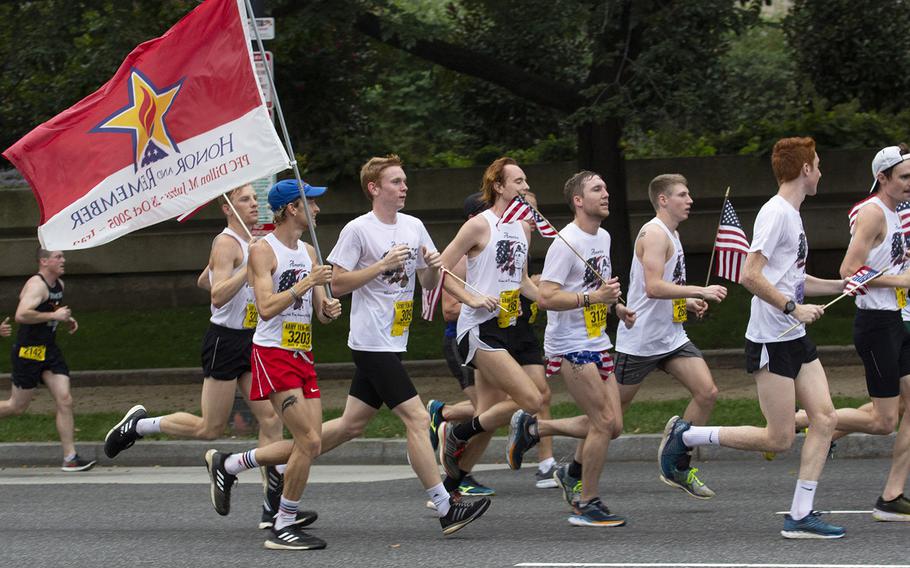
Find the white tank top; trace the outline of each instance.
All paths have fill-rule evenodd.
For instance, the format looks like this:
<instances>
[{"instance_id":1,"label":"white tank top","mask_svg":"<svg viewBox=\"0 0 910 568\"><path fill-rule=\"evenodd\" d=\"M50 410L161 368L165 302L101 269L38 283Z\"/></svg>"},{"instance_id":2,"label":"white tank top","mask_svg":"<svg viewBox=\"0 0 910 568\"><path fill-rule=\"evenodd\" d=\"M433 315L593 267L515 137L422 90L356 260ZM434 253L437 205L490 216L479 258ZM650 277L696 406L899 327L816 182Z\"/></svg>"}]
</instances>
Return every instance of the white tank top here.
<instances>
[{"instance_id":1,"label":"white tank top","mask_svg":"<svg viewBox=\"0 0 910 568\"><path fill-rule=\"evenodd\" d=\"M210 323L233 329L255 329L258 319L252 289L246 281L242 286L228 302L219 308L211 304L211 314ZM232 276L236 275L239 270L246 272L248 259L248 243L239 235L231 229L226 227L219 235L227 235L237 240L241 248L243 256L241 265L232 272ZM212 283L212 273L210 269L208 275L210 286Z\"/></svg>"},{"instance_id":2,"label":"white tank top","mask_svg":"<svg viewBox=\"0 0 910 568\"><path fill-rule=\"evenodd\" d=\"M905 242L899 216L896 212L889 209L877 195L858 205L857 213L862 208L871 204L878 206L884 214L887 230L884 240L870 251L865 264L876 270L885 269L885 274L898 274L903 271L904 264ZM866 290L866 294L856 296L855 301L858 308L873 310L889 310L894 311L906 306L906 289L871 287ZM855 229L855 225L851 230L851 242Z\"/></svg>"},{"instance_id":3,"label":"white tank top","mask_svg":"<svg viewBox=\"0 0 910 568\"><path fill-rule=\"evenodd\" d=\"M457 336L459 340L469 330L493 318L498 318L500 327L508 327L514 325L520 310L519 292L528 252L528 243L520 222L502 223L497 227L498 217L489 209L480 214L488 223L490 230L490 239L487 245L477 256L468 258L466 280L472 287L486 295L498 298L501 305L511 308L509 312L502 312L501 308L491 312L482 307L475 309L463 304L457 323Z\"/></svg>"},{"instance_id":4,"label":"white tank top","mask_svg":"<svg viewBox=\"0 0 910 568\"><path fill-rule=\"evenodd\" d=\"M637 255L633 252L627 307L638 315L632 329L627 328L623 323L618 324L616 347L617 352L639 356L650 356L664 354L674 350L686 343L688 339L682 323L685 319L685 299L649 299L646 294L643 267ZM686 285L686 273L684 252L678 237L659 219L655 217L644 226L652 225L663 230L673 244L675 252L665 264L662 279L678 285Z\"/></svg>"},{"instance_id":5,"label":"white tank top","mask_svg":"<svg viewBox=\"0 0 910 568\"><path fill-rule=\"evenodd\" d=\"M293 303L282 312L268 320L259 319L253 339L254 344L266 347L276 347L294 351L312 351L311 321L312 317L312 288L298 300ZM272 248L277 260L275 271L272 276L274 293L284 292L311 273L312 262L304 243L298 240L296 250L289 249L275 237L272 232L262 239Z\"/></svg>"}]
</instances>

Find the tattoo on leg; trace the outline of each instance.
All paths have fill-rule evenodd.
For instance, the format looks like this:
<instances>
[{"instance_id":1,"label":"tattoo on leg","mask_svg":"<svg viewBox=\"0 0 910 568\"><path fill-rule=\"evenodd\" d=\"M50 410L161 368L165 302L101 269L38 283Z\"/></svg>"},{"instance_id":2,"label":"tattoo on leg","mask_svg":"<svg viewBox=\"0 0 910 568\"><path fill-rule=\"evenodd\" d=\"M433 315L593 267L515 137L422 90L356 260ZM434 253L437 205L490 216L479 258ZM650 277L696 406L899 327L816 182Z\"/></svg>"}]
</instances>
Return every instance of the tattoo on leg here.
<instances>
[{"instance_id":1,"label":"tattoo on leg","mask_svg":"<svg viewBox=\"0 0 910 568\"><path fill-rule=\"evenodd\" d=\"M285 399L282 403L281 407L282 413L289 407L293 405L298 401L296 395L291 395Z\"/></svg>"}]
</instances>

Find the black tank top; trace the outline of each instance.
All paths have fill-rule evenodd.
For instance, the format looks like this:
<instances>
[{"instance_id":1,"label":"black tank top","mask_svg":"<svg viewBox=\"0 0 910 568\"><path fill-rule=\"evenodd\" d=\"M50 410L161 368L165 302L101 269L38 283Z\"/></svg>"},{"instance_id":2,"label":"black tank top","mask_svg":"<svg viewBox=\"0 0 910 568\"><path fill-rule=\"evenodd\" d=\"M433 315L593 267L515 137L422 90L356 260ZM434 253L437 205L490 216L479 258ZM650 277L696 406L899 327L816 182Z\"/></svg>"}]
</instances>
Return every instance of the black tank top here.
<instances>
[{"instance_id":1,"label":"black tank top","mask_svg":"<svg viewBox=\"0 0 910 568\"><path fill-rule=\"evenodd\" d=\"M54 344L55 340L55 333L59 321L50 321L45 323L33 324L20 324L17 331L17 344L21 346L36 345L47 345ZM62 305L63 293L63 286L58 278L53 288L48 284L44 277L39 274L38 275L48 289L48 299L40 304L35 309L39 312L53 312Z\"/></svg>"}]
</instances>

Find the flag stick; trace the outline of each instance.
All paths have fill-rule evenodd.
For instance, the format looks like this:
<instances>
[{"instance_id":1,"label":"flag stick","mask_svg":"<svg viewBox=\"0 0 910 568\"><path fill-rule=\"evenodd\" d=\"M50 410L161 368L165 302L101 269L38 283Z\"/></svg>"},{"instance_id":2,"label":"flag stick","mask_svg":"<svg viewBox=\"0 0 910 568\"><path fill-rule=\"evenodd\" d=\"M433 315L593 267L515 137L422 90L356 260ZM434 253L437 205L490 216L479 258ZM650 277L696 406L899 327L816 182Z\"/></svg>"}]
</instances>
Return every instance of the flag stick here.
<instances>
[{"instance_id":1,"label":"flag stick","mask_svg":"<svg viewBox=\"0 0 910 568\"><path fill-rule=\"evenodd\" d=\"M241 224L246 234L250 240L254 239L249 228L248 228L243 220L240 216L226 193L222 195L227 203L232 212Z\"/></svg>"},{"instance_id":2,"label":"flag stick","mask_svg":"<svg viewBox=\"0 0 910 568\"><path fill-rule=\"evenodd\" d=\"M823 306L824 310L828 308L835 303L839 301L845 297L851 294L847 292L845 292ZM776 339L779 339L800 325L803 325L803 322L798 322L780 334ZM883 270L867 280L864 284L865 285L879 277L883 275Z\"/></svg>"},{"instance_id":3,"label":"flag stick","mask_svg":"<svg viewBox=\"0 0 910 568\"><path fill-rule=\"evenodd\" d=\"M482 296L487 296L483 292L472 286L449 270L448 268L442 267L441 270L447 274L452 278L459 282L463 285L468 289L477 295ZM507 313L513 313L513 312L501 304L498 304L501 310Z\"/></svg>"},{"instance_id":4,"label":"flag stick","mask_svg":"<svg viewBox=\"0 0 910 568\"><path fill-rule=\"evenodd\" d=\"M710 280L712 273L713 262L716 249L717 237L723 216L723 212L728 199L731 188L729 185L726 190L722 204L721 213L718 223L717 229L715 233L715 241L712 246L705 287L709 285Z\"/></svg>"},{"instance_id":5,"label":"flag stick","mask_svg":"<svg viewBox=\"0 0 910 568\"><path fill-rule=\"evenodd\" d=\"M250 0L244 0L248 17L252 24L257 46L261 55L271 93L274 100L276 113L278 117L286 147L298 186L308 226L310 236L315 252L318 264L322 265L324 262L316 234L312 216L308 206L303 183L295 156L276 88L275 88L273 75L265 57L265 51ZM331 287L329 283L324 285L327 297L332 298Z\"/></svg>"}]
</instances>

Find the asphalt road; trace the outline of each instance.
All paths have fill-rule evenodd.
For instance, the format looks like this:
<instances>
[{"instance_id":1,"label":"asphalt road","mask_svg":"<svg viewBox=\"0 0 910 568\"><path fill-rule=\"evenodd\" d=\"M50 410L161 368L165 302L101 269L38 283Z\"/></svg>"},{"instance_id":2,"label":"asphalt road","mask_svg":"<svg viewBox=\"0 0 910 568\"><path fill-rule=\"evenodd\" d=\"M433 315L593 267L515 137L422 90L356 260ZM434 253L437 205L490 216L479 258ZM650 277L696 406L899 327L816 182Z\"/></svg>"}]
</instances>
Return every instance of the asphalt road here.
<instances>
[{"instance_id":1,"label":"asphalt road","mask_svg":"<svg viewBox=\"0 0 910 568\"><path fill-rule=\"evenodd\" d=\"M303 507L320 511L320 518L311 530L330 544L325 551L291 552L264 550L265 531L255 529L261 492L256 472L243 476L235 491L231 516L219 517L209 505L205 468L104 468L77 476L48 469L7 468L0 472L0 566L56 567L159 566L175 567L270 566L420 566L429 568L608 563L613 566L720 564L857 565L909 564L910 523L876 523L869 514L845 513L828 517L847 527L847 537L839 541L788 541L781 538L782 516L774 513L789 507L798 462L792 457L773 461L727 461L702 464L703 477L719 495L713 501L696 501L658 482L655 463L637 462L609 464L602 481L602 493L612 510L628 517L627 527L606 529L571 527L567 522L568 511L558 491L534 488L531 468L516 472L500 469L480 471L477 477L500 492L486 516L450 538L443 538L434 514L424 507L425 495L407 466L322 466L315 468ZM818 509L870 511L886 475L888 460L839 459L829 462L819 488Z\"/></svg>"}]
</instances>

